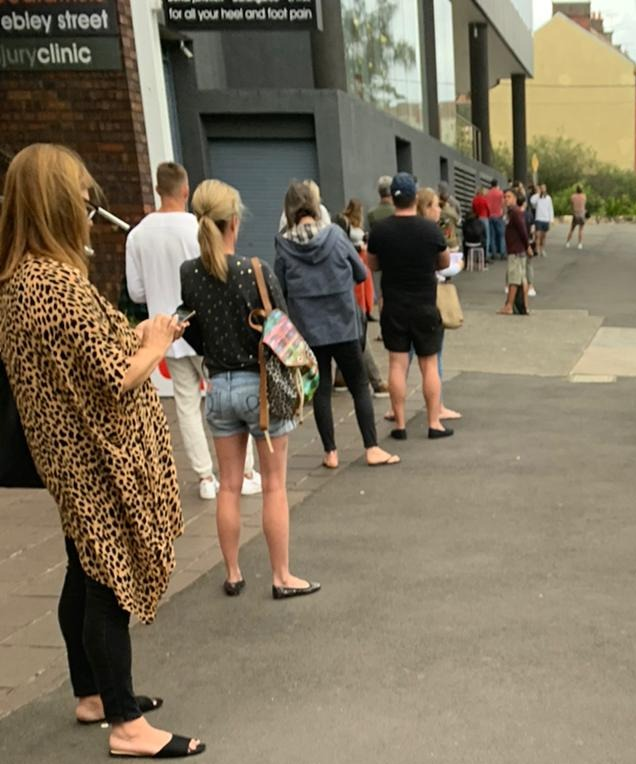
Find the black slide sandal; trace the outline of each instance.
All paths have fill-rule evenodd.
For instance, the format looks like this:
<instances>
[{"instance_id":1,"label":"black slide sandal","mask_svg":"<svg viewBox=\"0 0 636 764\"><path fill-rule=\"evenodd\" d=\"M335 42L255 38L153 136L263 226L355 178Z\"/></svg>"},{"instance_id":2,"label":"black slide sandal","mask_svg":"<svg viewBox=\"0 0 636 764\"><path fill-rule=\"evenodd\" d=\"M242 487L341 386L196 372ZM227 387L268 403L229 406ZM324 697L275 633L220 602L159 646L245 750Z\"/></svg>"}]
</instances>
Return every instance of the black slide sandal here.
<instances>
[{"instance_id":1,"label":"black slide sandal","mask_svg":"<svg viewBox=\"0 0 636 764\"><path fill-rule=\"evenodd\" d=\"M206 750L206 743L199 743L195 750L190 750L189 746L191 738L173 734L168 743L155 754L137 754L117 751L111 749L109 755L114 758L135 758L162 759L183 758L200 754Z\"/></svg>"}]
</instances>

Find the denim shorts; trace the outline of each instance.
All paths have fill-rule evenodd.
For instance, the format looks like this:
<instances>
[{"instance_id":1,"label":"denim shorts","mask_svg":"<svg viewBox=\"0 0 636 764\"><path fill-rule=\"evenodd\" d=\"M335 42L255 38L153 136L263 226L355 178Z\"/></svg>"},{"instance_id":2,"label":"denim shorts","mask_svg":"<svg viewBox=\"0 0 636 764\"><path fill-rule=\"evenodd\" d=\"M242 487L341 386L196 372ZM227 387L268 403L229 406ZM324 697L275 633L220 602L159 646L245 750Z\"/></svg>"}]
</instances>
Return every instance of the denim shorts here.
<instances>
[{"instance_id":1,"label":"denim shorts","mask_svg":"<svg viewBox=\"0 0 636 764\"><path fill-rule=\"evenodd\" d=\"M262 439L264 435L259 426L259 374L251 371L234 371L214 375L210 380L205 406L206 419L215 438L229 437L242 433L249 433L256 439ZM286 435L295 429L295 423L291 420L270 419L269 433L271 438Z\"/></svg>"}]
</instances>

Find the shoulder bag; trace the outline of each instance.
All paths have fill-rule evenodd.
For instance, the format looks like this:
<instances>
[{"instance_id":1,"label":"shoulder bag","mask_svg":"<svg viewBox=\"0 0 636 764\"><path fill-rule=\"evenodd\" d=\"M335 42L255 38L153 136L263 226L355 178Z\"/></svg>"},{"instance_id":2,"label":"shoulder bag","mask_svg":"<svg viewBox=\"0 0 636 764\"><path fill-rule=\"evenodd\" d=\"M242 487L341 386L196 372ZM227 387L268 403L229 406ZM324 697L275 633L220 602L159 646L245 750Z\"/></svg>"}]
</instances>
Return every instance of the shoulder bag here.
<instances>
[{"instance_id":1,"label":"shoulder bag","mask_svg":"<svg viewBox=\"0 0 636 764\"><path fill-rule=\"evenodd\" d=\"M273 308L263 274L261 262L258 258L252 258L251 262L262 307L252 310L248 318L248 324L262 335L259 344L259 367L260 379L259 402L259 427L264 433L271 451L272 447L269 432L270 415L276 419L290 420L297 416L302 420L303 402L312 398L318 386L319 380L317 361L311 349L287 315L281 309Z\"/></svg>"},{"instance_id":2,"label":"shoulder bag","mask_svg":"<svg viewBox=\"0 0 636 764\"><path fill-rule=\"evenodd\" d=\"M463 313L455 285L449 282L438 284L437 289L437 307L440 313L443 325L445 329L457 329L463 326Z\"/></svg>"}]
</instances>

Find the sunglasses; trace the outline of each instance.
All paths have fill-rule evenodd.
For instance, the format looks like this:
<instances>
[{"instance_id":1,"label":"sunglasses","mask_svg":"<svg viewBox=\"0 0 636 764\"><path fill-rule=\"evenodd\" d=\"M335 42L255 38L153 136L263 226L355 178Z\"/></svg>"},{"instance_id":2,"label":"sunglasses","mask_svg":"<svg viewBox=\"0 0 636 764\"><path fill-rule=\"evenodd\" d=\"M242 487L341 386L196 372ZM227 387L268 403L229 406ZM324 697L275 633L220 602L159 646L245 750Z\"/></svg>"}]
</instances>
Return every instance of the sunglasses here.
<instances>
[{"instance_id":1,"label":"sunglasses","mask_svg":"<svg viewBox=\"0 0 636 764\"><path fill-rule=\"evenodd\" d=\"M85 208L88 220L93 220L98 211L98 207L89 201L85 200Z\"/></svg>"}]
</instances>

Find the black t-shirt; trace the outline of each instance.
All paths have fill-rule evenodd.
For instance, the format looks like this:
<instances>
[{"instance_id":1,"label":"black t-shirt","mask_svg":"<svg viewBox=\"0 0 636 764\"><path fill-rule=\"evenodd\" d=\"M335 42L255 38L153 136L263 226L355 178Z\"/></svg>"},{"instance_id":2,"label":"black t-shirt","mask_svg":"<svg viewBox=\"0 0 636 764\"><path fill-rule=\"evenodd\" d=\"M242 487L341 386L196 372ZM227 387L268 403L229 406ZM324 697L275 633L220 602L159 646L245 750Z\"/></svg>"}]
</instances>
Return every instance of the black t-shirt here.
<instances>
[{"instance_id":1,"label":"black t-shirt","mask_svg":"<svg viewBox=\"0 0 636 764\"><path fill-rule=\"evenodd\" d=\"M433 222L416 215L410 216L397 216L393 215L376 223L371 230L368 245L369 254L377 256L382 274L381 285L385 308L407 304L434 305L436 301L438 260L439 254L447 249L447 244L441 229Z\"/></svg>"},{"instance_id":2,"label":"black t-shirt","mask_svg":"<svg viewBox=\"0 0 636 764\"><path fill-rule=\"evenodd\" d=\"M228 257L228 269L227 282L218 281L206 271L199 257L183 263L180 269L183 307L197 312L185 336L186 342L191 336L196 350L202 354L210 375L230 371L258 371L258 345L261 335L248 325L248 317L252 309L262 307L251 263L248 258L236 255ZM286 304L278 280L266 262L261 261L263 273L273 306L286 311Z\"/></svg>"}]
</instances>

